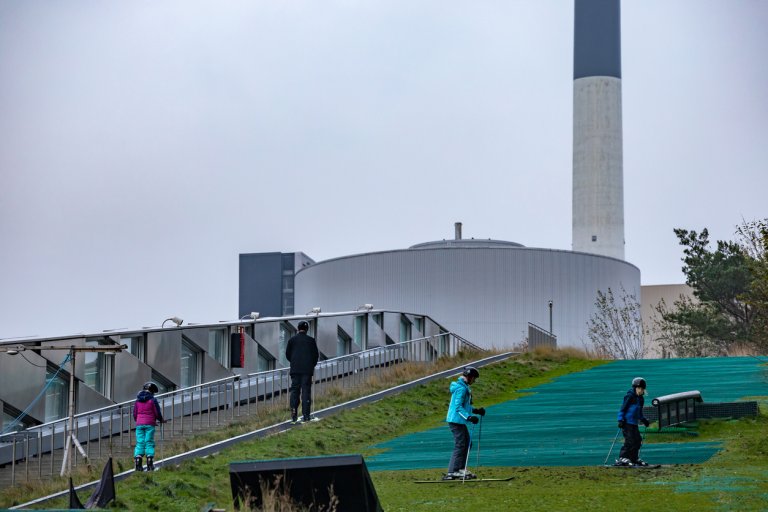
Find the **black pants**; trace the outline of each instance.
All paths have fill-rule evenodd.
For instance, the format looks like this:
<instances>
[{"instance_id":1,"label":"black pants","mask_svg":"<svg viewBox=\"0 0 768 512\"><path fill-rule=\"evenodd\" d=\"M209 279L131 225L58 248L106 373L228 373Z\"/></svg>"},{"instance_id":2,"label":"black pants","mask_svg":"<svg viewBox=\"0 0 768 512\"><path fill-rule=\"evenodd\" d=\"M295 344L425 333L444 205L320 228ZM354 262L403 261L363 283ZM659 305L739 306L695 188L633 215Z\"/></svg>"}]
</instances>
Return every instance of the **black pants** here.
<instances>
[{"instance_id":1,"label":"black pants","mask_svg":"<svg viewBox=\"0 0 768 512\"><path fill-rule=\"evenodd\" d=\"M290 397L290 407L292 416L297 414L301 394L302 415L305 420L310 420L311 404L311 397L312 375L308 374L291 374Z\"/></svg>"},{"instance_id":2,"label":"black pants","mask_svg":"<svg viewBox=\"0 0 768 512\"><path fill-rule=\"evenodd\" d=\"M471 444L469 431L466 425L455 423L448 423L454 438L454 447L449 464L448 471L450 473L454 473L462 469L465 469L467 457Z\"/></svg>"},{"instance_id":3,"label":"black pants","mask_svg":"<svg viewBox=\"0 0 768 512\"><path fill-rule=\"evenodd\" d=\"M622 430L625 441L620 451L620 457L626 458L633 462L637 462L639 455L639 451L642 443L642 439L639 430L638 425L626 424Z\"/></svg>"}]
</instances>

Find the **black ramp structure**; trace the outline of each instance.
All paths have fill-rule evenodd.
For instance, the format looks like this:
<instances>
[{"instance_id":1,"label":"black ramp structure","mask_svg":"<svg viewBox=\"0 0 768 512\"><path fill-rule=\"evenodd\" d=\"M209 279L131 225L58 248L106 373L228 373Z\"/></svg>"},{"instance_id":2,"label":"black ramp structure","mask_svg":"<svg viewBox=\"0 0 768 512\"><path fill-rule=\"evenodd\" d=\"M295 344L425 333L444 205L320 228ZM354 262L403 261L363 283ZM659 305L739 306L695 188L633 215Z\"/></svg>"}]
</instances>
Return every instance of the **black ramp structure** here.
<instances>
[{"instance_id":1,"label":"black ramp structure","mask_svg":"<svg viewBox=\"0 0 768 512\"><path fill-rule=\"evenodd\" d=\"M313 509L329 507L333 495L337 504L335 509L339 512L383 512L362 455L349 455L233 462L230 463L230 477L234 506L238 510L241 505L246 508L261 509L263 504L262 491L276 489L278 495L283 494L288 495L296 503Z\"/></svg>"}]
</instances>

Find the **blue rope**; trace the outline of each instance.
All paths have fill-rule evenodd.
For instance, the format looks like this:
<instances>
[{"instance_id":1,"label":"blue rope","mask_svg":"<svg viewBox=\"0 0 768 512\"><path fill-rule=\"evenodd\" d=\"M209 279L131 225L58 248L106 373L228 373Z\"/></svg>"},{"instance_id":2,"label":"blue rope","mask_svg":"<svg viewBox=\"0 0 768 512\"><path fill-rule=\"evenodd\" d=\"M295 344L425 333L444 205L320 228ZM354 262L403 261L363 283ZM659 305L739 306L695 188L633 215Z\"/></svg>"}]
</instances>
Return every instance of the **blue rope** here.
<instances>
[{"instance_id":1,"label":"blue rope","mask_svg":"<svg viewBox=\"0 0 768 512\"><path fill-rule=\"evenodd\" d=\"M65 365L69 362L71 355L68 353L54 374L46 382L46 384L37 396L26 408L20 415L10 422L7 426L3 427L2 435L12 432L22 420L37 403L42 398L63 369Z\"/></svg>"}]
</instances>

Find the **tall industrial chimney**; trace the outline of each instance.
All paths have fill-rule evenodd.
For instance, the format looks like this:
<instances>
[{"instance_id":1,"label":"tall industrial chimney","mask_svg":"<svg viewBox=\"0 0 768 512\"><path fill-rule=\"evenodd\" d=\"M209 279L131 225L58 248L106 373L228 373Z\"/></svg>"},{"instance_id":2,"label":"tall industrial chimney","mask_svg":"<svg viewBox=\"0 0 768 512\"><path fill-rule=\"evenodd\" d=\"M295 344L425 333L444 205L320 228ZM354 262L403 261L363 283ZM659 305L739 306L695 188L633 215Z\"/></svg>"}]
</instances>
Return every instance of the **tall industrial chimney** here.
<instances>
[{"instance_id":1,"label":"tall industrial chimney","mask_svg":"<svg viewBox=\"0 0 768 512\"><path fill-rule=\"evenodd\" d=\"M623 164L622 135L620 19L620 0L575 0L574 46L573 153L572 250L598 254L624 259Z\"/></svg>"}]
</instances>

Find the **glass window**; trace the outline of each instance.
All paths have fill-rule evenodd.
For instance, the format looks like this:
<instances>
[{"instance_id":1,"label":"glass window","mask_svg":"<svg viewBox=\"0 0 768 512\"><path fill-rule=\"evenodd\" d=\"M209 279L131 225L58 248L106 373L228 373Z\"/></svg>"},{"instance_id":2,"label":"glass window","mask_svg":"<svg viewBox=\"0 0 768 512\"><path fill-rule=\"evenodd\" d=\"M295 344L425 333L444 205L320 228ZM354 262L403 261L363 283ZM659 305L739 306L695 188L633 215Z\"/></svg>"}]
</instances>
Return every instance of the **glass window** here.
<instances>
[{"instance_id":1,"label":"glass window","mask_svg":"<svg viewBox=\"0 0 768 512\"><path fill-rule=\"evenodd\" d=\"M289 323L285 322L281 322L279 329L279 335L278 356L281 368L288 366L288 362L285 356L285 352L287 345L288 341L293 335L295 331L293 327Z\"/></svg>"},{"instance_id":2,"label":"glass window","mask_svg":"<svg viewBox=\"0 0 768 512\"><path fill-rule=\"evenodd\" d=\"M344 330L339 327L337 329L337 351L336 355L341 356L346 355L351 353L351 339Z\"/></svg>"},{"instance_id":3,"label":"glass window","mask_svg":"<svg viewBox=\"0 0 768 512\"><path fill-rule=\"evenodd\" d=\"M181 350L181 372L180 379L182 388L189 387L200 383L201 366L200 368L201 361L199 353L190 342L183 340Z\"/></svg>"},{"instance_id":4,"label":"glass window","mask_svg":"<svg viewBox=\"0 0 768 512\"><path fill-rule=\"evenodd\" d=\"M165 378L153 370L151 374L151 379L158 387L158 394L166 393L175 390L176 386Z\"/></svg>"},{"instance_id":5,"label":"glass window","mask_svg":"<svg viewBox=\"0 0 768 512\"><path fill-rule=\"evenodd\" d=\"M424 326L425 322L424 317L415 317L414 321L415 323L415 327L418 332L422 334L424 334Z\"/></svg>"},{"instance_id":6,"label":"glass window","mask_svg":"<svg viewBox=\"0 0 768 512\"><path fill-rule=\"evenodd\" d=\"M146 341L144 335L139 335L137 336L131 336L121 337L121 343L127 345L128 347L127 351L140 360L140 361L145 362L146 360L145 356L146 352Z\"/></svg>"},{"instance_id":7,"label":"glass window","mask_svg":"<svg viewBox=\"0 0 768 512\"><path fill-rule=\"evenodd\" d=\"M19 431L28 428L34 424L29 416L23 415L22 417L22 412L7 404L3 404L2 416L0 426L0 431L3 432Z\"/></svg>"},{"instance_id":8,"label":"glass window","mask_svg":"<svg viewBox=\"0 0 768 512\"><path fill-rule=\"evenodd\" d=\"M208 355L217 361L223 366L228 368L230 363L229 356L230 348L227 337L227 328L222 328L220 329L213 329L209 330L209 338Z\"/></svg>"},{"instance_id":9,"label":"glass window","mask_svg":"<svg viewBox=\"0 0 768 512\"><path fill-rule=\"evenodd\" d=\"M359 315L354 318L354 326L353 339L358 349L363 349L367 348L367 319L366 315Z\"/></svg>"},{"instance_id":10,"label":"glass window","mask_svg":"<svg viewBox=\"0 0 768 512\"><path fill-rule=\"evenodd\" d=\"M273 358L265 351L259 346L257 353L257 371L260 372L267 371L275 369L275 359Z\"/></svg>"},{"instance_id":11,"label":"glass window","mask_svg":"<svg viewBox=\"0 0 768 512\"><path fill-rule=\"evenodd\" d=\"M295 310L294 307L294 294L291 292L284 292L282 302L282 312L283 316L288 316L293 315Z\"/></svg>"},{"instance_id":12,"label":"glass window","mask_svg":"<svg viewBox=\"0 0 768 512\"><path fill-rule=\"evenodd\" d=\"M439 337L440 342L439 347L440 345L440 354L445 355L449 353L450 349L450 340L448 335L446 331L440 328L440 339Z\"/></svg>"},{"instance_id":13,"label":"glass window","mask_svg":"<svg viewBox=\"0 0 768 512\"><path fill-rule=\"evenodd\" d=\"M112 382L113 364L114 358L112 354L108 355L103 352L86 352L84 354L85 363L84 376L85 384L108 398L111 398L112 390ZM99 347L108 344L105 339L86 339L86 346Z\"/></svg>"},{"instance_id":14,"label":"glass window","mask_svg":"<svg viewBox=\"0 0 768 512\"><path fill-rule=\"evenodd\" d=\"M281 266L284 274L289 272L293 275L295 268L295 255L292 253L281 254Z\"/></svg>"},{"instance_id":15,"label":"glass window","mask_svg":"<svg viewBox=\"0 0 768 512\"><path fill-rule=\"evenodd\" d=\"M376 313L374 314L373 315L373 319L376 324L381 328L383 328L383 313Z\"/></svg>"},{"instance_id":16,"label":"glass window","mask_svg":"<svg viewBox=\"0 0 768 512\"><path fill-rule=\"evenodd\" d=\"M45 423L66 417L68 409L68 393L69 389L68 380L69 376L61 372L56 376L57 369L52 367L48 367L46 376L46 380L51 383L46 390L45 415Z\"/></svg>"},{"instance_id":17,"label":"glass window","mask_svg":"<svg viewBox=\"0 0 768 512\"><path fill-rule=\"evenodd\" d=\"M401 315L400 326L400 341L406 341L411 339L411 329L412 325L405 315Z\"/></svg>"},{"instance_id":18,"label":"glass window","mask_svg":"<svg viewBox=\"0 0 768 512\"><path fill-rule=\"evenodd\" d=\"M16 418L10 414L4 409L2 415L2 422L0 425L2 432L6 432L7 427L9 431L12 430L19 430L15 428L11 429L10 427Z\"/></svg>"}]
</instances>

